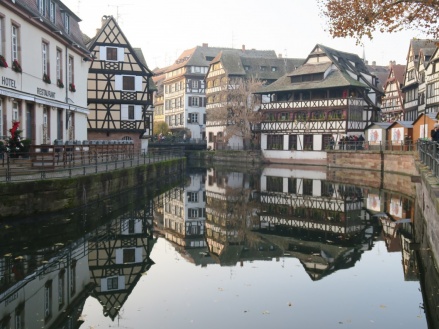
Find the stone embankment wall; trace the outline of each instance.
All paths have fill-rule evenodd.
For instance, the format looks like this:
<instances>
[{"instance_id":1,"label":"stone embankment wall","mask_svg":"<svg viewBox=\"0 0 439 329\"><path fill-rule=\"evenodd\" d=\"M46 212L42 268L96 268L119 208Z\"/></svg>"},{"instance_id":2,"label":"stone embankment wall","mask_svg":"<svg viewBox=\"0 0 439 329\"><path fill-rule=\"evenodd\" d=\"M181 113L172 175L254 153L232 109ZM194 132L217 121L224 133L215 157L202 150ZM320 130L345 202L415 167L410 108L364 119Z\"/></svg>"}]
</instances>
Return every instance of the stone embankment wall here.
<instances>
[{"instance_id":1,"label":"stone embankment wall","mask_svg":"<svg viewBox=\"0 0 439 329\"><path fill-rule=\"evenodd\" d=\"M0 184L0 219L29 216L33 214L54 212L60 210L74 208L82 205L86 202L95 201L115 193L143 184L160 184L161 177L166 177L180 173L185 171L186 163L186 159L181 158L172 160L165 161L129 168L122 169L104 173L62 179L50 180L45 180Z\"/></svg>"},{"instance_id":2,"label":"stone embankment wall","mask_svg":"<svg viewBox=\"0 0 439 329\"><path fill-rule=\"evenodd\" d=\"M418 175L418 174L415 164L417 153L415 152L400 152L390 151L386 152L368 151L355 152L349 151L329 151L327 154L327 163L328 167L343 168L351 168L389 172L411 175Z\"/></svg>"}]
</instances>

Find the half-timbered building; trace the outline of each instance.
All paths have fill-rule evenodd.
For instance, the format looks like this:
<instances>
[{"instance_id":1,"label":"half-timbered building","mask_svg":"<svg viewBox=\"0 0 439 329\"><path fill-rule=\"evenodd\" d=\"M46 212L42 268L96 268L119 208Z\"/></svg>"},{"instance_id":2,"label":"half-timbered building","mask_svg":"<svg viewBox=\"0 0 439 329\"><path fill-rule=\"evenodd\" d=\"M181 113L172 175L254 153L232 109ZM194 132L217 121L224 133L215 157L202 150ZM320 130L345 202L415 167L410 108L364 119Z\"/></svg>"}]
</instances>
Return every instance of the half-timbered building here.
<instances>
[{"instance_id":1,"label":"half-timbered building","mask_svg":"<svg viewBox=\"0 0 439 329\"><path fill-rule=\"evenodd\" d=\"M79 26L80 19L59 0L35 1L17 0L13 1L2 1L0 7L0 140L6 138L14 122L20 122L21 137L28 139L33 144L51 144L56 140L80 140L87 139L86 121L88 112L87 105L87 91L86 78L90 62L89 52L85 46Z\"/></svg>"},{"instance_id":2,"label":"half-timbered building","mask_svg":"<svg viewBox=\"0 0 439 329\"><path fill-rule=\"evenodd\" d=\"M113 16L103 16L101 29L97 33L95 37L89 41L87 45L94 58L88 73L88 107L90 112L88 118L88 129L89 139L102 140L132 140L137 149L146 148L147 138L151 136L153 120L152 101L153 83L151 78L152 73L147 66L140 49L133 48L115 20Z\"/></svg>"},{"instance_id":3,"label":"half-timbered building","mask_svg":"<svg viewBox=\"0 0 439 329\"><path fill-rule=\"evenodd\" d=\"M439 47L436 47L426 68L426 82L425 84L426 92L425 113L432 113L439 112Z\"/></svg>"},{"instance_id":4,"label":"half-timbered building","mask_svg":"<svg viewBox=\"0 0 439 329\"><path fill-rule=\"evenodd\" d=\"M363 61L357 55L339 51L317 44L308 56L303 65L294 71L285 75L270 85L262 88L257 93L262 95L261 111L265 114L260 125L261 137L261 148L266 158L286 161L293 159L322 160L326 159L326 150L339 140L345 135L359 135L364 132L364 128L372 122L377 121L379 109L377 105L378 99L382 94L378 89L376 77L369 72Z\"/></svg>"},{"instance_id":5,"label":"half-timbered building","mask_svg":"<svg viewBox=\"0 0 439 329\"><path fill-rule=\"evenodd\" d=\"M251 140L251 135L247 133L253 124L259 123L259 117L250 115L254 112L259 108L252 108L253 103L246 107L235 106L237 97L251 96L252 84L262 83L268 85L287 73L292 71L303 63L304 59L279 58L273 50L248 50L244 47L240 50L225 50L220 52L210 64L206 77L207 87L206 91L207 103L206 107L207 119L206 127L208 147L212 149L223 149L227 148L240 149L249 147L245 141ZM242 120L247 121L247 126L241 124ZM232 94L239 94L235 98ZM253 139L253 144L257 144Z\"/></svg>"},{"instance_id":6,"label":"half-timbered building","mask_svg":"<svg viewBox=\"0 0 439 329\"><path fill-rule=\"evenodd\" d=\"M381 121L390 122L398 121L403 120L404 114L404 108L403 104L404 98L404 94L401 89L402 89L403 80L405 68L405 65L398 65L392 63L390 66L390 71L387 79L384 84L384 96L382 97L381 108Z\"/></svg>"},{"instance_id":7,"label":"half-timbered building","mask_svg":"<svg viewBox=\"0 0 439 329\"><path fill-rule=\"evenodd\" d=\"M425 63L429 60L424 56L431 52L427 49L435 48L437 41L424 39L411 39L407 57L407 62L404 77L404 84L402 90L405 94L404 103L404 121L413 121L419 116L419 106L425 102L425 94L420 94L420 83L422 84L426 78L425 74L420 75L419 68L420 54L422 57L422 62ZM426 65L424 63L421 67ZM422 88L421 92L423 92Z\"/></svg>"},{"instance_id":8,"label":"half-timbered building","mask_svg":"<svg viewBox=\"0 0 439 329\"><path fill-rule=\"evenodd\" d=\"M114 320L143 274L153 265L153 261L149 258L153 245L153 222L152 218L153 214L153 205L151 200L144 209L133 210L114 220L106 225L104 234L95 237L90 240L88 244L88 263L90 276L90 280L93 284L93 289L92 296L98 300L103 307L103 314Z\"/></svg>"}]
</instances>

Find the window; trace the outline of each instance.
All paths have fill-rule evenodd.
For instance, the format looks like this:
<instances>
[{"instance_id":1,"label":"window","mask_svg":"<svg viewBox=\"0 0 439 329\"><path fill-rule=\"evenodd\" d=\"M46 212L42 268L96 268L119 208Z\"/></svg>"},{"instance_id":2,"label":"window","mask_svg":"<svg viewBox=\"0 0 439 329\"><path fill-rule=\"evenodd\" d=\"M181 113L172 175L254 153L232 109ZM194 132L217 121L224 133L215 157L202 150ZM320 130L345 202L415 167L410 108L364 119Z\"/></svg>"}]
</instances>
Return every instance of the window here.
<instances>
[{"instance_id":1,"label":"window","mask_svg":"<svg viewBox=\"0 0 439 329\"><path fill-rule=\"evenodd\" d=\"M289 149L292 150L296 150L297 148L297 135L290 135L289 138Z\"/></svg>"},{"instance_id":2,"label":"window","mask_svg":"<svg viewBox=\"0 0 439 329\"><path fill-rule=\"evenodd\" d=\"M297 179L292 177L288 179L288 193L295 194L296 194L297 190Z\"/></svg>"},{"instance_id":3,"label":"window","mask_svg":"<svg viewBox=\"0 0 439 329\"><path fill-rule=\"evenodd\" d=\"M75 260L73 260L72 264L70 267L70 292L71 296L75 295L76 293L76 265L77 261Z\"/></svg>"},{"instance_id":4,"label":"window","mask_svg":"<svg viewBox=\"0 0 439 329\"><path fill-rule=\"evenodd\" d=\"M260 69L262 71L266 71L267 67L265 66L261 66Z\"/></svg>"},{"instance_id":5,"label":"window","mask_svg":"<svg viewBox=\"0 0 439 329\"><path fill-rule=\"evenodd\" d=\"M14 61L16 60L19 61L19 29L17 26L13 25L12 24L11 31L11 48L12 52L11 55L11 60Z\"/></svg>"},{"instance_id":6,"label":"window","mask_svg":"<svg viewBox=\"0 0 439 329\"><path fill-rule=\"evenodd\" d=\"M272 72L276 72L278 69L278 68L274 66L270 68L272 69L271 70Z\"/></svg>"},{"instance_id":7,"label":"window","mask_svg":"<svg viewBox=\"0 0 439 329\"><path fill-rule=\"evenodd\" d=\"M70 16L66 13L64 13L64 29L68 35L70 32Z\"/></svg>"},{"instance_id":8,"label":"window","mask_svg":"<svg viewBox=\"0 0 439 329\"><path fill-rule=\"evenodd\" d=\"M313 180L311 179L303 179L302 183L303 185L303 195L307 195L311 196L313 191Z\"/></svg>"},{"instance_id":9,"label":"window","mask_svg":"<svg viewBox=\"0 0 439 329\"><path fill-rule=\"evenodd\" d=\"M266 187L267 191L272 192L283 192L283 177L267 176L266 179Z\"/></svg>"},{"instance_id":10,"label":"window","mask_svg":"<svg viewBox=\"0 0 439 329\"><path fill-rule=\"evenodd\" d=\"M45 16L46 6L46 0L39 0L37 1L38 6L38 10L41 15Z\"/></svg>"},{"instance_id":11,"label":"window","mask_svg":"<svg viewBox=\"0 0 439 329\"><path fill-rule=\"evenodd\" d=\"M196 80L192 80L192 88L197 89L198 87L199 82Z\"/></svg>"},{"instance_id":12,"label":"window","mask_svg":"<svg viewBox=\"0 0 439 329\"><path fill-rule=\"evenodd\" d=\"M13 122L19 121L18 104L18 102L13 102L12 105L12 118Z\"/></svg>"},{"instance_id":13,"label":"window","mask_svg":"<svg viewBox=\"0 0 439 329\"><path fill-rule=\"evenodd\" d=\"M140 105L122 104L121 107L121 120L141 120L142 118L142 106Z\"/></svg>"},{"instance_id":14,"label":"window","mask_svg":"<svg viewBox=\"0 0 439 329\"><path fill-rule=\"evenodd\" d=\"M49 77L49 63L48 59L49 51L49 47L48 43L44 42L42 44L42 71L43 75L48 75Z\"/></svg>"},{"instance_id":15,"label":"window","mask_svg":"<svg viewBox=\"0 0 439 329\"><path fill-rule=\"evenodd\" d=\"M106 59L109 60L117 61L117 48L113 47L107 47L106 50Z\"/></svg>"},{"instance_id":16,"label":"window","mask_svg":"<svg viewBox=\"0 0 439 329\"><path fill-rule=\"evenodd\" d=\"M52 306L52 281L48 281L45 285L44 290L44 317L47 321L48 318L50 318L52 311L51 312Z\"/></svg>"},{"instance_id":17,"label":"window","mask_svg":"<svg viewBox=\"0 0 439 329\"><path fill-rule=\"evenodd\" d=\"M313 150L313 135L304 135L304 142L303 149L306 150Z\"/></svg>"},{"instance_id":18,"label":"window","mask_svg":"<svg viewBox=\"0 0 439 329\"><path fill-rule=\"evenodd\" d=\"M73 85L74 83L74 60L72 56L69 56L68 61L68 81L69 85Z\"/></svg>"},{"instance_id":19,"label":"window","mask_svg":"<svg viewBox=\"0 0 439 329\"><path fill-rule=\"evenodd\" d=\"M24 305L22 302L15 310L15 329L20 329L25 328L25 318Z\"/></svg>"},{"instance_id":20,"label":"window","mask_svg":"<svg viewBox=\"0 0 439 329\"><path fill-rule=\"evenodd\" d=\"M5 43L4 36L4 20L1 16L0 19L0 55L3 55L4 53L4 47Z\"/></svg>"},{"instance_id":21,"label":"window","mask_svg":"<svg viewBox=\"0 0 439 329\"><path fill-rule=\"evenodd\" d=\"M118 289L118 277L109 277L111 278L107 278L107 290L114 290Z\"/></svg>"},{"instance_id":22,"label":"window","mask_svg":"<svg viewBox=\"0 0 439 329\"><path fill-rule=\"evenodd\" d=\"M52 23L55 23L56 11L55 2L52 0L50 0L49 7L49 18Z\"/></svg>"},{"instance_id":23,"label":"window","mask_svg":"<svg viewBox=\"0 0 439 329\"><path fill-rule=\"evenodd\" d=\"M134 105L129 105L128 108L128 119L130 120L134 120Z\"/></svg>"},{"instance_id":24,"label":"window","mask_svg":"<svg viewBox=\"0 0 439 329\"><path fill-rule=\"evenodd\" d=\"M129 248L131 249L123 249L123 262L124 264L129 263L134 263L135 261L135 249L133 248Z\"/></svg>"},{"instance_id":25,"label":"window","mask_svg":"<svg viewBox=\"0 0 439 329\"><path fill-rule=\"evenodd\" d=\"M283 150L283 135L267 135L267 149L270 150Z\"/></svg>"},{"instance_id":26,"label":"window","mask_svg":"<svg viewBox=\"0 0 439 329\"><path fill-rule=\"evenodd\" d=\"M196 192L187 192L188 203L189 202L198 202L198 193Z\"/></svg>"},{"instance_id":27,"label":"window","mask_svg":"<svg viewBox=\"0 0 439 329\"><path fill-rule=\"evenodd\" d=\"M60 309L64 304L65 294L65 271L64 269L59 273L58 280L58 305Z\"/></svg>"},{"instance_id":28,"label":"window","mask_svg":"<svg viewBox=\"0 0 439 329\"><path fill-rule=\"evenodd\" d=\"M199 216L198 208L188 208L188 218L198 218Z\"/></svg>"},{"instance_id":29,"label":"window","mask_svg":"<svg viewBox=\"0 0 439 329\"><path fill-rule=\"evenodd\" d=\"M196 107L200 106L200 98L198 97L189 97L189 104L190 106L194 106Z\"/></svg>"},{"instance_id":30,"label":"window","mask_svg":"<svg viewBox=\"0 0 439 329\"><path fill-rule=\"evenodd\" d=\"M122 85L123 83L122 89L125 90L135 90L135 77L133 76L123 76L122 79Z\"/></svg>"},{"instance_id":31,"label":"window","mask_svg":"<svg viewBox=\"0 0 439 329\"><path fill-rule=\"evenodd\" d=\"M59 49L57 49L56 52L56 77L57 81L62 82L62 51Z\"/></svg>"},{"instance_id":32,"label":"window","mask_svg":"<svg viewBox=\"0 0 439 329\"><path fill-rule=\"evenodd\" d=\"M189 120L187 120L191 123L198 123L198 113L190 113L189 116Z\"/></svg>"}]
</instances>

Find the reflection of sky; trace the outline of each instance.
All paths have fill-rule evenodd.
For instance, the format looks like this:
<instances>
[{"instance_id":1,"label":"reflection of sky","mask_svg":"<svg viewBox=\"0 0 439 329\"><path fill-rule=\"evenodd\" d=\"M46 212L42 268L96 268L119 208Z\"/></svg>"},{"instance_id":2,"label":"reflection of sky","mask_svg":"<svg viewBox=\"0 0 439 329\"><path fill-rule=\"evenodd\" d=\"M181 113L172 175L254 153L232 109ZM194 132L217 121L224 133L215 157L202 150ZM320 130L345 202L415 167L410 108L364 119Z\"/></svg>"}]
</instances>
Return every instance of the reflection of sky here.
<instances>
[{"instance_id":1,"label":"reflection of sky","mask_svg":"<svg viewBox=\"0 0 439 329\"><path fill-rule=\"evenodd\" d=\"M387 253L384 242L376 242L372 250L365 252L353 268L338 271L318 281L313 282L297 259L287 258L278 260L246 262L243 267L221 267L217 265L210 265L204 268L187 263L165 239L159 239L152 250L151 258L155 263L146 275L142 277L120 312L121 317L113 323L102 315L101 306L91 297L87 300L83 313L86 322L80 328L114 327L119 328L273 328L341 328L341 324L353 328L427 328L425 317L419 306L422 302L422 296L418 290L419 282L405 282L401 262L401 253Z\"/></svg>"}]
</instances>

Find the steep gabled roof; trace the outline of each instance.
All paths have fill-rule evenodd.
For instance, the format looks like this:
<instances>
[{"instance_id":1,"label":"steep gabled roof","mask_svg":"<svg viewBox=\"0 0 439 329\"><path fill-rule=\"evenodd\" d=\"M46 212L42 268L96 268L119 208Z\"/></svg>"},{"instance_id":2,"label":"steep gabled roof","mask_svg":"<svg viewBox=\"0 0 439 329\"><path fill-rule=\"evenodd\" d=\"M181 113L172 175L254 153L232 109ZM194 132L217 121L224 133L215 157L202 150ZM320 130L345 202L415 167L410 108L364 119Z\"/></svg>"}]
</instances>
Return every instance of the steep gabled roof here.
<instances>
[{"instance_id":1,"label":"steep gabled roof","mask_svg":"<svg viewBox=\"0 0 439 329\"><path fill-rule=\"evenodd\" d=\"M128 48L128 49L136 61L138 63L142 66L146 74L151 76L153 75L152 71L148 68L142 52L139 48L133 48L121 29L116 20L113 16L104 16L101 27L93 38L91 38L87 44L88 49L91 51L96 47L98 43L112 44L116 47L120 44ZM115 41L119 41L120 36L122 38L124 43L117 43ZM100 39L102 36L102 40Z\"/></svg>"},{"instance_id":2,"label":"steep gabled roof","mask_svg":"<svg viewBox=\"0 0 439 329\"><path fill-rule=\"evenodd\" d=\"M378 92L378 88L370 83L361 76L364 74L370 74L365 64L357 55L343 52L318 44L317 44L308 56L303 65L296 70L290 73L285 75L278 80L268 86L263 87L258 93L262 93L279 91L317 89L336 87L347 87L352 86L362 88L368 88L373 89ZM327 74L325 78L317 81L291 82L291 77L316 73L324 73L325 71ZM330 61L316 62L314 58L327 56ZM355 79L353 76L361 77L361 81ZM330 66L334 66L333 70Z\"/></svg>"}]
</instances>

